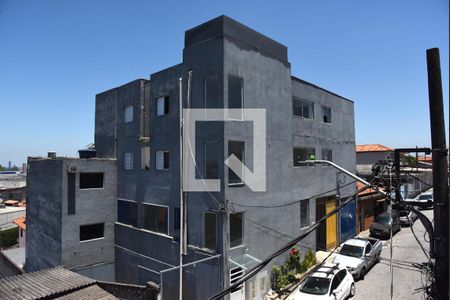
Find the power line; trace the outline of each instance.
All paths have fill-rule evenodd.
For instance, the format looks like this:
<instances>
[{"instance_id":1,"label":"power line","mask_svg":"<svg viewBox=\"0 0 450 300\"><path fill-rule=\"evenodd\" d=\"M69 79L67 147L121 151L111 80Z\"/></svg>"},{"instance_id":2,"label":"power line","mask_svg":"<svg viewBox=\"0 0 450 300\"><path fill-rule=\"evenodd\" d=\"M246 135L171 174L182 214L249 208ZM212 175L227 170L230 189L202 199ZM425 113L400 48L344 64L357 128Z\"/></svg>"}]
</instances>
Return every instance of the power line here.
<instances>
[{"instance_id":1,"label":"power line","mask_svg":"<svg viewBox=\"0 0 450 300\"><path fill-rule=\"evenodd\" d=\"M329 190L309 197L282 204L274 205L265 205L267 206L261 205L247 205L234 202L230 202L231 204L242 207L251 208L266 208L264 209L279 208L284 207L299 203L304 200L306 200L324 195L337 190L339 188L335 188L330 190ZM355 183L357 181L353 181L351 182L339 187L340 188L343 188L350 185Z\"/></svg>"},{"instance_id":2,"label":"power line","mask_svg":"<svg viewBox=\"0 0 450 300\"><path fill-rule=\"evenodd\" d=\"M327 214L305 230L306 231L289 242L284 246L270 255L270 256L247 271L247 273L233 284L211 297L210 300L219 299L233 291L243 283L255 275L261 270L275 258L291 248L317 228L323 222L329 217L335 214L342 208L346 205L354 200L354 196L368 188L368 185L358 190L355 194L342 198L347 200L343 201L340 205Z\"/></svg>"}]
</instances>

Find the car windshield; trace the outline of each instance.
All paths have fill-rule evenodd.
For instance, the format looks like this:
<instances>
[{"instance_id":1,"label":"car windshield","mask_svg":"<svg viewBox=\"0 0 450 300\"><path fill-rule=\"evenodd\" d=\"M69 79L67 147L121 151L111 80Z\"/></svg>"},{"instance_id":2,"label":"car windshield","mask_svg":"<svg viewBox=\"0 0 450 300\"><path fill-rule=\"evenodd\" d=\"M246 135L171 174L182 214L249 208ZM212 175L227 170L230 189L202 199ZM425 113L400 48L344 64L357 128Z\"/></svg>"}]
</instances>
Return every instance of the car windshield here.
<instances>
[{"instance_id":1,"label":"car windshield","mask_svg":"<svg viewBox=\"0 0 450 300\"><path fill-rule=\"evenodd\" d=\"M430 194L424 194L420 195L418 199L421 200L430 200L432 199L432 195Z\"/></svg>"},{"instance_id":2,"label":"car windshield","mask_svg":"<svg viewBox=\"0 0 450 300\"><path fill-rule=\"evenodd\" d=\"M305 282L301 288L300 291L305 293L319 295L323 295L327 293L329 288L330 280L330 279L325 278L313 277L309 277Z\"/></svg>"},{"instance_id":3,"label":"car windshield","mask_svg":"<svg viewBox=\"0 0 450 300\"><path fill-rule=\"evenodd\" d=\"M353 257L358 257L356 258L362 257L363 249L363 248L358 246L350 245L345 244L340 251L340 254Z\"/></svg>"},{"instance_id":4,"label":"car windshield","mask_svg":"<svg viewBox=\"0 0 450 300\"><path fill-rule=\"evenodd\" d=\"M376 220L377 223L386 224L390 224L390 219L389 215L381 215L377 217Z\"/></svg>"}]
</instances>

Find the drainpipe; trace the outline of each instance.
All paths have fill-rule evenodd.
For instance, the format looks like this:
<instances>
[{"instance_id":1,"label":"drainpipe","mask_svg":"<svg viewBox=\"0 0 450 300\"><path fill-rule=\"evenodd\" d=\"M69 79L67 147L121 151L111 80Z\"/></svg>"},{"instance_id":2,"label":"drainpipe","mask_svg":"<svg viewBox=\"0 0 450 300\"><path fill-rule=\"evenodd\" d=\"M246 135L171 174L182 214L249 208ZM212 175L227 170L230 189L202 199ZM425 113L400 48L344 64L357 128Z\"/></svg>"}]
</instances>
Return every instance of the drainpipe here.
<instances>
[{"instance_id":1,"label":"drainpipe","mask_svg":"<svg viewBox=\"0 0 450 300\"><path fill-rule=\"evenodd\" d=\"M182 136L183 128L183 121L182 114L183 110L182 99L182 82L183 78L179 77L179 127L180 131L179 140L179 152L180 166L179 173L180 195L180 235L179 244L180 242L179 251L179 299L182 300L183 296L183 271L182 264L183 266L184 244L184 203L183 180L183 134Z\"/></svg>"}]
</instances>

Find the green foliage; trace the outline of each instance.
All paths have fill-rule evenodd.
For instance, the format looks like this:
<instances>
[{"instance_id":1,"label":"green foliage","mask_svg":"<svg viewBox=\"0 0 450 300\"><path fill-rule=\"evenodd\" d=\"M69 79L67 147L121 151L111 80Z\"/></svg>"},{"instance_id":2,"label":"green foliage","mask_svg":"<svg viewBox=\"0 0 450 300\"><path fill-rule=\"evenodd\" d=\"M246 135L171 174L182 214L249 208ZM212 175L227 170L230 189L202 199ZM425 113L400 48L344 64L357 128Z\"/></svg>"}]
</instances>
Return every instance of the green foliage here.
<instances>
[{"instance_id":1,"label":"green foliage","mask_svg":"<svg viewBox=\"0 0 450 300\"><path fill-rule=\"evenodd\" d=\"M19 229L18 227L15 227L11 228L3 230L0 231L0 247L3 248L7 248L17 244Z\"/></svg>"},{"instance_id":2,"label":"green foliage","mask_svg":"<svg viewBox=\"0 0 450 300\"><path fill-rule=\"evenodd\" d=\"M288 279L286 274L283 274L282 270L283 268L279 266L275 265L274 265L272 269L272 289L278 292L284 288L288 283Z\"/></svg>"},{"instance_id":3,"label":"green foliage","mask_svg":"<svg viewBox=\"0 0 450 300\"><path fill-rule=\"evenodd\" d=\"M297 280L295 274L296 276L296 272L294 271L289 271L287 274L287 279L289 283L293 283L297 281L295 280Z\"/></svg>"},{"instance_id":4,"label":"green foliage","mask_svg":"<svg viewBox=\"0 0 450 300\"><path fill-rule=\"evenodd\" d=\"M315 265L317 261L316 262L316 258L314 254L310 249L306 254L305 256L304 263L304 268L305 266L307 270L308 269Z\"/></svg>"}]
</instances>

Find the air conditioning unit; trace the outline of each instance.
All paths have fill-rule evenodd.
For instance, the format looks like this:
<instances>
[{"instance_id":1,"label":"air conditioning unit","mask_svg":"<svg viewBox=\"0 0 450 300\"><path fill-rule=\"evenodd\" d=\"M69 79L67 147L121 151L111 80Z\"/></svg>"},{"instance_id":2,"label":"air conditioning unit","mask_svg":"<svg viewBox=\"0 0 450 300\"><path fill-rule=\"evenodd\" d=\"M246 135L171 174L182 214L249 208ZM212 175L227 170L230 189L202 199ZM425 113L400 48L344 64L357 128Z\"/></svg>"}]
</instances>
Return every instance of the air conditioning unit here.
<instances>
[{"instance_id":1,"label":"air conditioning unit","mask_svg":"<svg viewBox=\"0 0 450 300\"><path fill-rule=\"evenodd\" d=\"M77 171L77 166L75 165L68 165L67 167L67 171L70 173L76 173Z\"/></svg>"}]
</instances>

